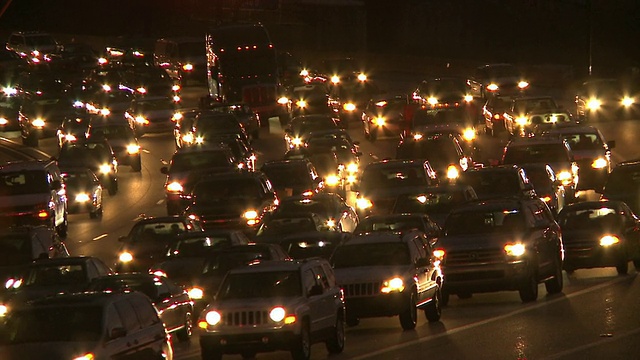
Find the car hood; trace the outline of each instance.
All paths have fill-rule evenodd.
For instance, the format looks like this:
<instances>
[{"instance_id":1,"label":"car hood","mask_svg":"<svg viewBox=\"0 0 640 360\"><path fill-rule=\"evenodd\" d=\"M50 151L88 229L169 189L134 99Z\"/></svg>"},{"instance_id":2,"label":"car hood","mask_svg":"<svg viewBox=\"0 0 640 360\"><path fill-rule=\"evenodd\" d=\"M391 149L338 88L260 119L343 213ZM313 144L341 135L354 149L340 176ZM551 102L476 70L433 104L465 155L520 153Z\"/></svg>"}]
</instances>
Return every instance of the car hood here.
<instances>
[{"instance_id":1,"label":"car hood","mask_svg":"<svg viewBox=\"0 0 640 360\"><path fill-rule=\"evenodd\" d=\"M43 358L43 353L47 359L72 359L87 353L93 353L99 359L101 356L97 342L64 342L59 342L22 343L18 344L0 346L0 359L7 359L36 360Z\"/></svg>"},{"instance_id":2,"label":"car hood","mask_svg":"<svg viewBox=\"0 0 640 360\"><path fill-rule=\"evenodd\" d=\"M402 277L410 272L414 268L410 265L396 265L394 266L368 266L344 268L336 268L335 273L336 279L338 284L342 284L384 281L392 278L398 276Z\"/></svg>"}]
</instances>

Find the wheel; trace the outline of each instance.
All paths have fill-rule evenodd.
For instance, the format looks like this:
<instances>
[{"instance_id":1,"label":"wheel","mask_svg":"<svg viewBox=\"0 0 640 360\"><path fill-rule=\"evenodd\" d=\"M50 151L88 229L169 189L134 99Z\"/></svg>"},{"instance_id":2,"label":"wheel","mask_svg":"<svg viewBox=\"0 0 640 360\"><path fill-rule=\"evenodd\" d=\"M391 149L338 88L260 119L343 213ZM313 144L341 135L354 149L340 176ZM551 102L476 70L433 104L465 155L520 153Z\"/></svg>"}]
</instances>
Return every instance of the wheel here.
<instances>
[{"instance_id":1,"label":"wheel","mask_svg":"<svg viewBox=\"0 0 640 360\"><path fill-rule=\"evenodd\" d=\"M360 321L357 317L347 315L346 318L346 322L347 326L352 327L358 326Z\"/></svg>"},{"instance_id":2,"label":"wheel","mask_svg":"<svg viewBox=\"0 0 640 360\"><path fill-rule=\"evenodd\" d=\"M330 354L334 354L341 353L344 349L345 341L346 337L345 332L345 322L342 316L339 314L336 319L336 324L330 338L326 342L326 347Z\"/></svg>"},{"instance_id":3,"label":"wheel","mask_svg":"<svg viewBox=\"0 0 640 360\"><path fill-rule=\"evenodd\" d=\"M108 188L108 194L112 196L117 194L118 188L117 182L113 181L112 180Z\"/></svg>"},{"instance_id":4,"label":"wheel","mask_svg":"<svg viewBox=\"0 0 640 360\"><path fill-rule=\"evenodd\" d=\"M557 258L554 262L555 272L554 277L550 279L545 281L545 287L548 294L553 294L560 293L563 288L563 280L562 267L560 264L561 260Z\"/></svg>"},{"instance_id":5,"label":"wheel","mask_svg":"<svg viewBox=\"0 0 640 360\"><path fill-rule=\"evenodd\" d=\"M634 266L636 270L636 271L640 272L640 259L636 259L634 260L633 261Z\"/></svg>"},{"instance_id":6,"label":"wheel","mask_svg":"<svg viewBox=\"0 0 640 360\"><path fill-rule=\"evenodd\" d=\"M399 315L399 319L403 330L411 330L415 329L417 322L417 314L416 299L417 295L416 295L415 291L412 291L409 297L409 301L407 305L407 309Z\"/></svg>"},{"instance_id":7,"label":"wheel","mask_svg":"<svg viewBox=\"0 0 640 360\"><path fill-rule=\"evenodd\" d=\"M628 272L628 262L625 258L624 262L621 261L617 266L616 264L616 270L619 276L620 275L626 275Z\"/></svg>"},{"instance_id":8,"label":"wheel","mask_svg":"<svg viewBox=\"0 0 640 360\"><path fill-rule=\"evenodd\" d=\"M67 216L65 213L64 218L62 224L56 227L56 231L61 238L66 238L68 233L68 223Z\"/></svg>"},{"instance_id":9,"label":"wheel","mask_svg":"<svg viewBox=\"0 0 640 360\"><path fill-rule=\"evenodd\" d=\"M426 317L429 322L436 322L440 320L442 311L441 307L441 303L442 293L440 287L438 286L432 300L426 307L424 311Z\"/></svg>"},{"instance_id":10,"label":"wheel","mask_svg":"<svg viewBox=\"0 0 640 360\"><path fill-rule=\"evenodd\" d=\"M204 360L221 360L223 356L223 353L217 348L201 346L201 359Z\"/></svg>"},{"instance_id":11,"label":"wheel","mask_svg":"<svg viewBox=\"0 0 640 360\"><path fill-rule=\"evenodd\" d=\"M303 322L301 330L301 333L291 349L291 353L294 360L308 360L310 357L311 340L309 326L307 322Z\"/></svg>"},{"instance_id":12,"label":"wheel","mask_svg":"<svg viewBox=\"0 0 640 360\"><path fill-rule=\"evenodd\" d=\"M450 299L450 295L448 291L445 290L447 289L442 289L441 292L441 304L443 307L448 305Z\"/></svg>"},{"instance_id":13,"label":"wheel","mask_svg":"<svg viewBox=\"0 0 640 360\"><path fill-rule=\"evenodd\" d=\"M176 334L177 339L181 342L185 342L190 340L193 330L193 324L192 317L191 313L186 313L185 316L183 328L177 331ZM255 354L252 355L255 356Z\"/></svg>"},{"instance_id":14,"label":"wheel","mask_svg":"<svg viewBox=\"0 0 640 360\"><path fill-rule=\"evenodd\" d=\"M538 296L538 286L537 277L534 270L530 270L530 273L526 281L519 290L520 299L524 303L529 302L536 301Z\"/></svg>"},{"instance_id":15,"label":"wheel","mask_svg":"<svg viewBox=\"0 0 640 360\"><path fill-rule=\"evenodd\" d=\"M257 351L247 350L246 350L241 353L241 357L244 359L254 359L256 356Z\"/></svg>"},{"instance_id":16,"label":"wheel","mask_svg":"<svg viewBox=\"0 0 640 360\"><path fill-rule=\"evenodd\" d=\"M576 269L572 267L568 266L564 266L564 268L565 272L569 275L573 275L574 274Z\"/></svg>"},{"instance_id":17,"label":"wheel","mask_svg":"<svg viewBox=\"0 0 640 360\"><path fill-rule=\"evenodd\" d=\"M131 165L133 171L136 172L140 172L142 167L141 166L141 160L140 156L138 156L136 161Z\"/></svg>"}]
</instances>

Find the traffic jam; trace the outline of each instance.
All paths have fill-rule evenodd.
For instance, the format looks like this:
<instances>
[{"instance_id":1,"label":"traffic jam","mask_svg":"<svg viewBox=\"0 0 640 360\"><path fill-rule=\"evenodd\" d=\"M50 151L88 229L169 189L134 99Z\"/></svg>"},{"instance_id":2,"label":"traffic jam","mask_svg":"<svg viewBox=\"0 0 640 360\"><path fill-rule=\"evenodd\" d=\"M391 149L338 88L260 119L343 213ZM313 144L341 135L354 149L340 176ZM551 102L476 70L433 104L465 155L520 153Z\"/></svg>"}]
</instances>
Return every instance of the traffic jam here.
<instances>
[{"instance_id":1,"label":"traffic jam","mask_svg":"<svg viewBox=\"0 0 640 360\"><path fill-rule=\"evenodd\" d=\"M515 322L528 311L530 316L567 311L562 303L609 285L632 284L640 259L640 161L622 157L629 138L606 138L610 128L640 117L640 95L637 80L592 77L567 90L535 84L541 76L511 63L478 64L466 72L441 71L427 76L396 79L382 71L369 71L364 61L349 56L314 60L287 58L286 64L263 24L220 25L204 36L157 38L153 43L116 40L99 50L81 42L64 44L46 32L13 32L0 52L0 221L0 359L218 359L240 355L244 358L330 358L422 358L427 345L442 353L435 358L471 358L472 350L450 349L464 330L477 339L476 358L581 358L592 345L550 345L548 352L504 343L504 354L483 353L482 327L499 321ZM625 335L613 358L635 358L640 352L626 342L639 328L617 330L612 319L607 328L597 329L593 346L616 346L603 340Z\"/></svg>"}]
</instances>

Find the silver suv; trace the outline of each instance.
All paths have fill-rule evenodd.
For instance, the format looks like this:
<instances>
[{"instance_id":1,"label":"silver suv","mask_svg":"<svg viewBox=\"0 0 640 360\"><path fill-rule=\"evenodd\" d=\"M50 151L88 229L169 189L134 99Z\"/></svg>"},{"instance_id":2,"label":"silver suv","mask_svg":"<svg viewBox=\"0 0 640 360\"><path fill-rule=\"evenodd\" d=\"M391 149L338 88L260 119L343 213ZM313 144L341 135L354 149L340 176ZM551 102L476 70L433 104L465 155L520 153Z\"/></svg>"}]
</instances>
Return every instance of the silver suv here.
<instances>
[{"instance_id":1,"label":"silver suv","mask_svg":"<svg viewBox=\"0 0 640 360\"><path fill-rule=\"evenodd\" d=\"M344 292L347 309L347 325L352 326L359 324L359 318L390 316L399 315L401 325L404 330L415 329L417 322L417 309L423 309L429 322L439 321L441 314L441 293L444 277L439 266L439 261L433 254L432 247L436 240L429 241L423 231L409 230L405 232L381 231L356 235L345 243L337 247L332 258L337 280Z\"/></svg>"},{"instance_id":2,"label":"silver suv","mask_svg":"<svg viewBox=\"0 0 640 360\"><path fill-rule=\"evenodd\" d=\"M344 308L343 293L336 283L333 271L328 261L318 258L313 258L299 261L266 261L254 265L231 270L226 276L214 301L201 313L198 323L202 359L220 359L225 353L240 354L246 358L253 358L257 352L281 350L290 350L294 359L309 359L312 342L325 342L327 348L330 353L341 353L345 344Z\"/></svg>"}]
</instances>

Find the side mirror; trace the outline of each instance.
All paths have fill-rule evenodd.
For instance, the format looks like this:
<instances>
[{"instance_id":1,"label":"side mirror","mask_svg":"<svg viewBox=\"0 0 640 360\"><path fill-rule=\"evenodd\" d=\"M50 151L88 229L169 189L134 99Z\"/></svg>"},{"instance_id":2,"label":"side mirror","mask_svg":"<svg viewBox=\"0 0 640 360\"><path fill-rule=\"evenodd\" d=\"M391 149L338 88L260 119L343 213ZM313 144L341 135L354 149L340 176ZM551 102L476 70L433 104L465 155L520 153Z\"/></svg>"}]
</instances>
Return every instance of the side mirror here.
<instances>
[{"instance_id":1,"label":"side mirror","mask_svg":"<svg viewBox=\"0 0 640 360\"><path fill-rule=\"evenodd\" d=\"M166 166L164 166L160 168L160 172L163 174L168 175L169 171L168 167Z\"/></svg>"},{"instance_id":2,"label":"side mirror","mask_svg":"<svg viewBox=\"0 0 640 360\"><path fill-rule=\"evenodd\" d=\"M323 289L321 285L313 285L309 291L308 295L311 296L321 295L323 293Z\"/></svg>"},{"instance_id":3,"label":"side mirror","mask_svg":"<svg viewBox=\"0 0 640 360\"><path fill-rule=\"evenodd\" d=\"M125 328L121 327L117 327L113 329L112 329L109 335L109 339L111 340L120 338L125 337L127 333L126 332Z\"/></svg>"},{"instance_id":4,"label":"side mirror","mask_svg":"<svg viewBox=\"0 0 640 360\"><path fill-rule=\"evenodd\" d=\"M610 151L612 149L615 148L616 144L615 140L609 140L611 141L607 141L607 146Z\"/></svg>"}]
</instances>

